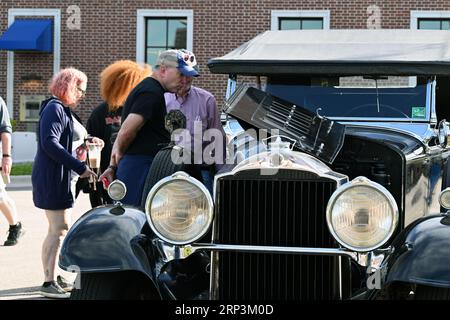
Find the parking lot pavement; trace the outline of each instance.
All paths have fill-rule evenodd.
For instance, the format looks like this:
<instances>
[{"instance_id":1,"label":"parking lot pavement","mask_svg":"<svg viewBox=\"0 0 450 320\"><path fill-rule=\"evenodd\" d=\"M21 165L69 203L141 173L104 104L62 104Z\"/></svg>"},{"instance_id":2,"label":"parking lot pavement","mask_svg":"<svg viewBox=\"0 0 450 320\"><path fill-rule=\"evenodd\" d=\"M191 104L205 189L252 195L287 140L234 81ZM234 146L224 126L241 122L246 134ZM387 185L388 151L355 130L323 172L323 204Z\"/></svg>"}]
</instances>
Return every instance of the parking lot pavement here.
<instances>
[{"instance_id":1,"label":"parking lot pavement","mask_svg":"<svg viewBox=\"0 0 450 320\"><path fill-rule=\"evenodd\" d=\"M19 243L15 246L9 247L4 247L3 243L7 238L8 224L0 212L0 300L31 299L44 299L39 296L38 292L43 280L43 273L41 261L41 247L47 232L48 225L43 211L34 207L32 199L32 193L30 189L21 187L8 192L11 197L15 200L20 218L26 231L25 235L21 238ZM90 209L90 205L88 195L81 193L75 204L72 215L72 222L74 222L84 213ZM61 270L61 274L68 279L74 279L74 274L68 273Z\"/></svg>"}]
</instances>

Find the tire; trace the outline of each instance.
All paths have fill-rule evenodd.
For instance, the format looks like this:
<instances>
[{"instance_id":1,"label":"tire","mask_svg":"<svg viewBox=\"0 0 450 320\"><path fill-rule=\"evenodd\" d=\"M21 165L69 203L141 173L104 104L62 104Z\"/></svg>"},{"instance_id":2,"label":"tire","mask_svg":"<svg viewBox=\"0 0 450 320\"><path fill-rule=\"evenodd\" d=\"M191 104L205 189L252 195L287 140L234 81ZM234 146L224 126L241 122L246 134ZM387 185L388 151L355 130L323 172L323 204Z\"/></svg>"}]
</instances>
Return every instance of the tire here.
<instances>
[{"instance_id":1,"label":"tire","mask_svg":"<svg viewBox=\"0 0 450 320\"><path fill-rule=\"evenodd\" d=\"M172 161L171 154L174 147L168 147L159 151L153 160L152 164L147 175L144 185L141 201L141 209L145 209L145 203L149 192L156 183L162 179L173 174L174 173L179 171L183 171L189 174L198 180L202 182L201 174L199 170L192 165L186 164L176 164Z\"/></svg>"},{"instance_id":2,"label":"tire","mask_svg":"<svg viewBox=\"0 0 450 320\"><path fill-rule=\"evenodd\" d=\"M73 289L70 298L72 300L151 300L160 299L160 298L150 280L146 279L145 276L136 273L122 272L117 273L83 273L79 274L75 283L79 285L79 289Z\"/></svg>"},{"instance_id":3,"label":"tire","mask_svg":"<svg viewBox=\"0 0 450 320\"><path fill-rule=\"evenodd\" d=\"M450 300L450 289L448 288L432 287L428 286L424 286L418 285L415 291L414 299L417 300Z\"/></svg>"}]
</instances>

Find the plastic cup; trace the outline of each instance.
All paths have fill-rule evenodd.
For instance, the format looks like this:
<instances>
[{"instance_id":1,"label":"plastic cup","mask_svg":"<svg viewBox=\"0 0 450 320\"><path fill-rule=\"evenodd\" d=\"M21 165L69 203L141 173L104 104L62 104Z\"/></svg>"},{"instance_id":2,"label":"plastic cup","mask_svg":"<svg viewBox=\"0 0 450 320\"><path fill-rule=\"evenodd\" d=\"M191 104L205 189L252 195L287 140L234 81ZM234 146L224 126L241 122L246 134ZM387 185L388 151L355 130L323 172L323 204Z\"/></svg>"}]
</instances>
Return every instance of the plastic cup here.
<instances>
[{"instance_id":1,"label":"plastic cup","mask_svg":"<svg viewBox=\"0 0 450 320\"><path fill-rule=\"evenodd\" d=\"M10 175L7 175L3 173L3 170L1 173L4 184L6 185L10 183Z\"/></svg>"},{"instance_id":2,"label":"plastic cup","mask_svg":"<svg viewBox=\"0 0 450 320\"><path fill-rule=\"evenodd\" d=\"M87 145L88 149L89 163L90 168L94 169L98 169L100 168L101 154L101 149L100 145L96 144L89 144Z\"/></svg>"}]
</instances>

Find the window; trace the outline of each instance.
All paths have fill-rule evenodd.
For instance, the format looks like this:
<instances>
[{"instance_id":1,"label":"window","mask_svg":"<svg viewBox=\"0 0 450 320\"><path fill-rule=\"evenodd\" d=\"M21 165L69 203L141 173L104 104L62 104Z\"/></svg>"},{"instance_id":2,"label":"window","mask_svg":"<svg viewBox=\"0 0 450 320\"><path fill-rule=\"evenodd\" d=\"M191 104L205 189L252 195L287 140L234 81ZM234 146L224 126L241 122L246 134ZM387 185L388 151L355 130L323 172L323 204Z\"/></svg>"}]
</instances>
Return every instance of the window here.
<instances>
[{"instance_id":1,"label":"window","mask_svg":"<svg viewBox=\"0 0 450 320\"><path fill-rule=\"evenodd\" d=\"M161 51L172 49L181 49L187 47L187 21L186 17L174 17L170 18L146 18L146 47L145 62L153 66L155 65L157 57Z\"/></svg>"},{"instance_id":2,"label":"window","mask_svg":"<svg viewBox=\"0 0 450 320\"><path fill-rule=\"evenodd\" d=\"M279 25L278 30L284 30L313 29L323 29L323 19L321 18L279 18Z\"/></svg>"},{"instance_id":3,"label":"window","mask_svg":"<svg viewBox=\"0 0 450 320\"><path fill-rule=\"evenodd\" d=\"M424 19L419 18L418 21L418 29L437 30L450 30L450 19L428 19L422 18Z\"/></svg>"},{"instance_id":4,"label":"window","mask_svg":"<svg viewBox=\"0 0 450 320\"><path fill-rule=\"evenodd\" d=\"M272 10L271 15L271 30L292 30L323 29L329 29L330 19L330 14L329 10L305 10L301 11L281 10Z\"/></svg>"},{"instance_id":5,"label":"window","mask_svg":"<svg viewBox=\"0 0 450 320\"><path fill-rule=\"evenodd\" d=\"M184 48L191 51L193 50L193 10L137 10L137 25L136 58L137 62L144 62L154 66L157 58L160 52L169 49L180 49Z\"/></svg>"},{"instance_id":6,"label":"window","mask_svg":"<svg viewBox=\"0 0 450 320\"><path fill-rule=\"evenodd\" d=\"M413 29L436 30L450 30L450 11L411 11L410 18L410 28Z\"/></svg>"}]
</instances>

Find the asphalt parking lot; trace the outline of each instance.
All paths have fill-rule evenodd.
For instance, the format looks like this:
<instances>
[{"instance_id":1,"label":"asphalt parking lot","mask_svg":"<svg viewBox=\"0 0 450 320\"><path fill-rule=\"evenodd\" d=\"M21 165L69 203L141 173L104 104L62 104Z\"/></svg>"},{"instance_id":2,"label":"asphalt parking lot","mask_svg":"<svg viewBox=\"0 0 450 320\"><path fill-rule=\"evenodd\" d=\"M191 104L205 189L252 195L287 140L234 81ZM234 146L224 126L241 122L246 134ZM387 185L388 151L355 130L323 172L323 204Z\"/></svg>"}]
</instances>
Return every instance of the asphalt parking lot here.
<instances>
[{"instance_id":1,"label":"asphalt parking lot","mask_svg":"<svg viewBox=\"0 0 450 320\"><path fill-rule=\"evenodd\" d=\"M17 245L12 247L4 247L3 244L7 237L8 225L2 214L0 214L0 300L27 300L42 299L38 293L40 286L43 281L43 274L41 260L41 246L46 235L47 227L47 222L43 211L34 207L32 200L32 193L29 187L20 187L9 191L9 195L15 200L20 218L26 231L26 233ZM81 194L76 202L72 215L72 222L74 222L85 212L90 209L89 197L85 194ZM69 279L73 279L75 275L67 272L61 271L62 275Z\"/></svg>"}]
</instances>

